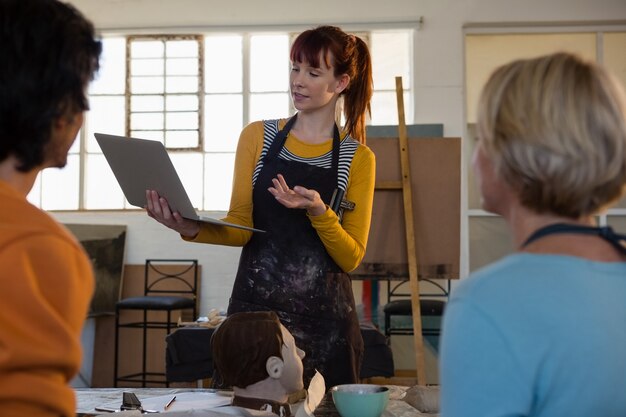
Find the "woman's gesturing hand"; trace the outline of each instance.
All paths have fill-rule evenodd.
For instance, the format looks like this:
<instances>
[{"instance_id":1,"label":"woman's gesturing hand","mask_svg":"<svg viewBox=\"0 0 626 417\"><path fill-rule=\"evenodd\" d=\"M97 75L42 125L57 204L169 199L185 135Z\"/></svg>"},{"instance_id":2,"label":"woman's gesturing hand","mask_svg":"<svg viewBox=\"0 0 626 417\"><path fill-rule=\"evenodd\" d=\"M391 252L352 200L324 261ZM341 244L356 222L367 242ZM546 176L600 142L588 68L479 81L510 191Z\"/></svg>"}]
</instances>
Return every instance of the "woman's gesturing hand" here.
<instances>
[{"instance_id":1,"label":"woman's gesturing hand","mask_svg":"<svg viewBox=\"0 0 626 417\"><path fill-rule=\"evenodd\" d=\"M284 178L280 173L272 181L274 186L267 189L276 199L281 204L288 208L295 208L306 209L309 215L316 216L323 214L326 210L326 206L317 191L308 189L300 186L296 186L292 189L289 188Z\"/></svg>"}]
</instances>

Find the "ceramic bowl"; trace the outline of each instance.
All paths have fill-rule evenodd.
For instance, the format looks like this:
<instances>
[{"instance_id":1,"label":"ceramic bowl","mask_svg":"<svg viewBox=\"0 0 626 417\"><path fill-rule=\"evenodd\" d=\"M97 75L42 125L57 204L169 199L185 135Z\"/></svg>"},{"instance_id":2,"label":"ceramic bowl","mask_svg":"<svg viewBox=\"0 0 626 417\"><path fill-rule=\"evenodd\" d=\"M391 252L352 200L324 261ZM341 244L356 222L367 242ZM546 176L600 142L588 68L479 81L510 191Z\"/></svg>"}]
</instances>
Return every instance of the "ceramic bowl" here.
<instances>
[{"instance_id":1,"label":"ceramic bowl","mask_svg":"<svg viewBox=\"0 0 626 417\"><path fill-rule=\"evenodd\" d=\"M380 417L387 405L389 400L389 389L378 385L360 384L345 384L334 386L331 390L332 397L337 410L342 417Z\"/></svg>"}]
</instances>

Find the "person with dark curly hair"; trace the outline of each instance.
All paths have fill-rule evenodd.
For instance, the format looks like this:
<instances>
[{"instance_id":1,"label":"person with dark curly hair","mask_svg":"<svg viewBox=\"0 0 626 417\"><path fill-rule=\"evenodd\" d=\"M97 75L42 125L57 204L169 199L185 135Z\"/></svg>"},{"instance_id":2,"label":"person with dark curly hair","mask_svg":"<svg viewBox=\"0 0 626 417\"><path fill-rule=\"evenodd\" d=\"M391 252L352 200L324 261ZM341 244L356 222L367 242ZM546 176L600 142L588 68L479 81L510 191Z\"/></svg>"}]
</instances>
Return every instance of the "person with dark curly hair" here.
<instances>
[{"instance_id":1,"label":"person with dark curly hair","mask_svg":"<svg viewBox=\"0 0 626 417\"><path fill-rule=\"evenodd\" d=\"M95 38L93 25L72 6L55 0L0 0L0 312L0 414L7 417L28 416L75 416L75 398L69 382L78 371L81 361L80 335L94 288L93 272L89 259L78 241L61 225L48 215L28 202L27 197L38 175L43 168L65 166L68 152L82 125L84 111L88 109L86 89L98 68L102 43Z\"/></svg>"}]
</instances>

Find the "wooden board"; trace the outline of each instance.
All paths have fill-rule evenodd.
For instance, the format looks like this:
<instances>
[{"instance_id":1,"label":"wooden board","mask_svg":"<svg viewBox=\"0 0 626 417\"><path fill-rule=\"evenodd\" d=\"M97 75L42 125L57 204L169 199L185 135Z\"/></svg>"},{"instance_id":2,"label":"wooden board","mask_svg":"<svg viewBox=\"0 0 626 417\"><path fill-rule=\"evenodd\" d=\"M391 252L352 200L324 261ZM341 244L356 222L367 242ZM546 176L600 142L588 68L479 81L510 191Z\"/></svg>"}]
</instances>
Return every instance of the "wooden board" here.
<instances>
[{"instance_id":1,"label":"wooden board","mask_svg":"<svg viewBox=\"0 0 626 417\"><path fill-rule=\"evenodd\" d=\"M460 218L461 138L420 138L408 137L411 177L412 203L419 278L459 279L460 261ZM374 195L373 214L366 254L361 266L352 274L363 275L408 278L408 265L402 189L392 189L394 185L401 185L401 171L398 138L368 138L367 144L376 155L376 189Z\"/></svg>"}]
</instances>

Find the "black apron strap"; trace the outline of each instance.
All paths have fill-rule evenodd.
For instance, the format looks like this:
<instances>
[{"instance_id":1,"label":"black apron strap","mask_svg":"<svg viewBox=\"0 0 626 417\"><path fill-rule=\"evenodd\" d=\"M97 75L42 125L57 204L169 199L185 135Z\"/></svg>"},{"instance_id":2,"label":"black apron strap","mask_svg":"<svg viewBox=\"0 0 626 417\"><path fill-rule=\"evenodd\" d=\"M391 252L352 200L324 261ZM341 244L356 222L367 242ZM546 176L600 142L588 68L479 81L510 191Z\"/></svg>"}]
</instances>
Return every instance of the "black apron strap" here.
<instances>
[{"instance_id":1,"label":"black apron strap","mask_svg":"<svg viewBox=\"0 0 626 417\"><path fill-rule=\"evenodd\" d=\"M272 142L268 151L265 158L271 159L272 158L277 157L285 142L288 134L292 128L296 121L297 117L297 113L287 121L285 125L282 129L278 131Z\"/></svg>"},{"instance_id":2,"label":"black apron strap","mask_svg":"<svg viewBox=\"0 0 626 417\"><path fill-rule=\"evenodd\" d=\"M537 230L526 240L522 246L522 248L539 239L548 235L561 233L594 235L602 237L614 246L622 254L626 255L626 235L615 233L610 226L598 227L587 226L562 223L556 223L541 228Z\"/></svg>"}]
</instances>

